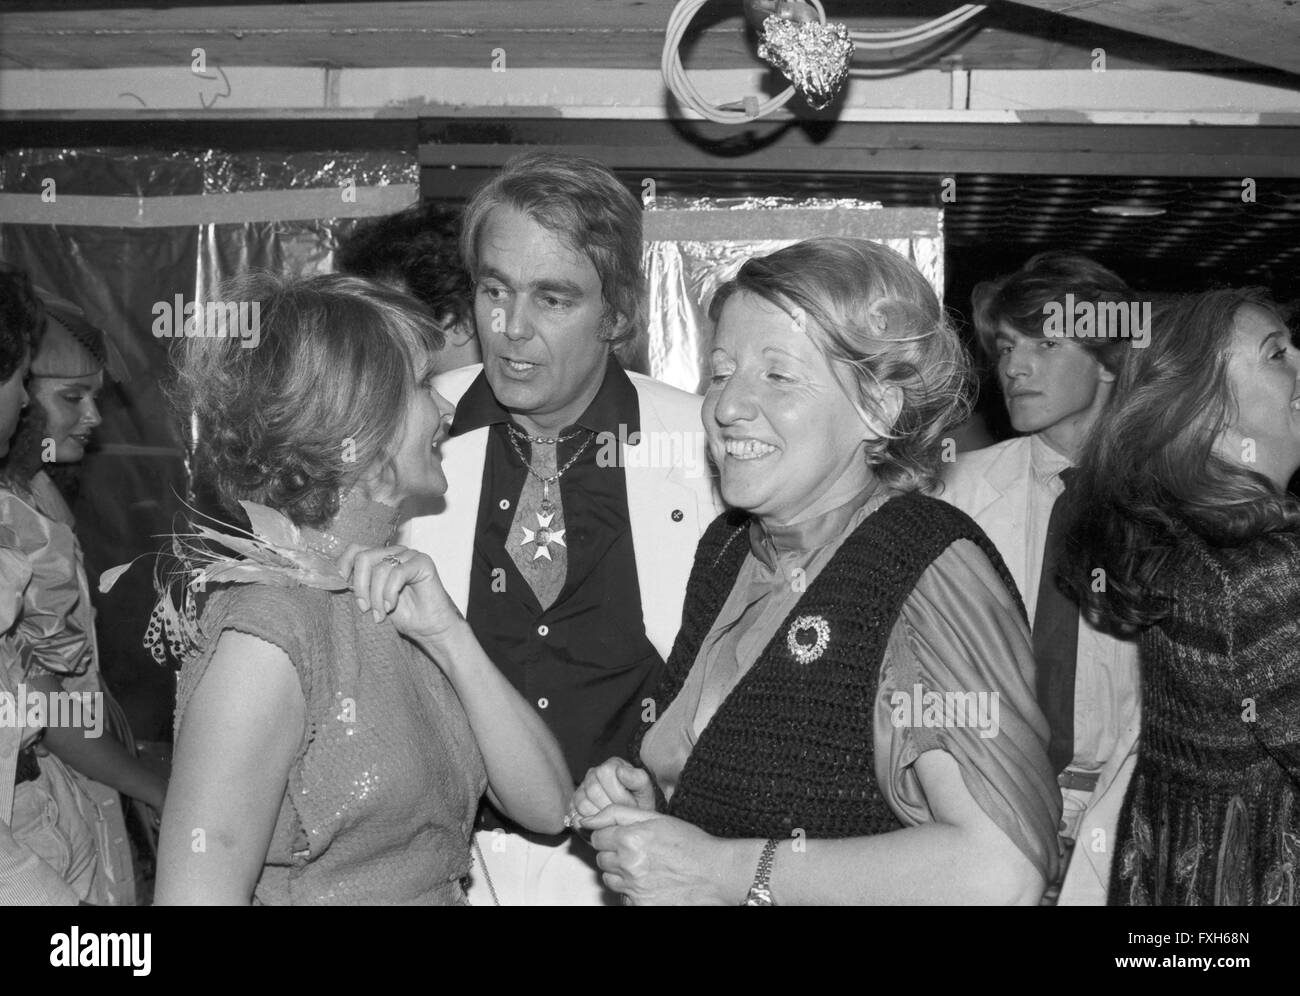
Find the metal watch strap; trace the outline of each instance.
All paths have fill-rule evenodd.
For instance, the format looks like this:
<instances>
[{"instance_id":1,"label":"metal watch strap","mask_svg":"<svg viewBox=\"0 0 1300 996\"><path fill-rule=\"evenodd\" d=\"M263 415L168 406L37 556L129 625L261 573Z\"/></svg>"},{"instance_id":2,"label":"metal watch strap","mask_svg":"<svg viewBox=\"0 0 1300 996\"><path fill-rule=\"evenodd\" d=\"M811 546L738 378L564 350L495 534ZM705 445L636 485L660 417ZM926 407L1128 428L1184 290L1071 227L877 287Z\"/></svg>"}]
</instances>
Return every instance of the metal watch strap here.
<instances>
[{"instance_id":1,"label":"metal watch strap","mask_svg":"<svg viewBox=\"0 0 1300 996\"><path fill-rule=\"evenodd\" d=\"M779 841L775 838L770 838L766 843L761 854L756 870L754 880L744 902L740 905L747 906L775 906L771 893L770 880L774 856Z\"/></svg>"}]
</instances>

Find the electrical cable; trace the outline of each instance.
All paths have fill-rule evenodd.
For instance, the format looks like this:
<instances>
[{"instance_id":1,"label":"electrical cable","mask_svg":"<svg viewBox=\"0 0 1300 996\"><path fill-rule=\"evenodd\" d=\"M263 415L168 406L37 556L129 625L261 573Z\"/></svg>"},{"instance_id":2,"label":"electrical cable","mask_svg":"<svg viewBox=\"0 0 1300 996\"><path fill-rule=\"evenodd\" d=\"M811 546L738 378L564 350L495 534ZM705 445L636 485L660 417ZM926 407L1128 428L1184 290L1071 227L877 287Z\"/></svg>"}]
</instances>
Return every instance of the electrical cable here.
<instances>
[{"instance_id":1,"label":"electrical cable","mask_svg":"<svg viewBox=\"0 0 1300 996\"><path fill-rule=\"evenodd\" d=\"M776 96L760 103L756 96L748 96L737 102L744 106L744 110L734 110L728 105L717 106L707 102L687 76L680 58L680 45L691 21L708 0L680 0L670 16L661 62L663 77L670 90L683 105L711 121L730 124L745 123L768 115L785 105L797 92L792 85ZM819 0L806 0L816 11L820 22L825 24L825 12Z\"/></svg>"},{"instance_id":2,"label":"electrical cable","mask_svg":"<svg viewBox=\"0 0 1300 996\"><path fill-rule=\"evenodd\" d=\"M798 92L792 85L773 97L760 101L759 95L752 95L721 105L714 105L706 100L686 73L680 57L680 47L690 23L708 0L679 0L669 17L661 60L661 71L666 85L682 105L710 121L727 124L742 124L767 116L785 105ZM986 9L987 5L966 4L946 14L910 28L884 31L854 31L849 34L856 47L872 51L909 47L950 34ZM910 69L915 63L906 61L900 66L850 68L849 73L856 76L892 75ZM802 0L814 9L819 23L826 24L825 12L820 0Z\"/></svg>"},{"instance_id":3,"label":"electrical cable","mask_svg":"<svg viewBox=\"0 0 1300 996\"><path fill-rule=\"evenodd\" d=\"M948 34L985 10L987 5L966 4L946 14L913 28L888 31L850 31L850 36L857 48L870 49L887 49L914 45Z\"/></svg>"}]
</instances>

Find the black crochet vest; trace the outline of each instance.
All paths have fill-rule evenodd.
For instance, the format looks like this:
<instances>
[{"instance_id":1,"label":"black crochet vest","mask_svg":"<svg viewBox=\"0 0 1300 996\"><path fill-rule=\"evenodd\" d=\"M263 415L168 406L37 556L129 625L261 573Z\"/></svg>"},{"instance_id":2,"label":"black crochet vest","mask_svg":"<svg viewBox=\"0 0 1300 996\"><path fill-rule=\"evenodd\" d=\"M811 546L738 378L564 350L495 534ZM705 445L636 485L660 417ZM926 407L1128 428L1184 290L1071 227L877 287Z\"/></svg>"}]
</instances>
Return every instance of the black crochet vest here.
<instances>
[{"instance_id":1,"label":"black crochet vest","mask_svg":"<svg viewBox=\"0 0 1300 996\"><path fill-rule=\"evenodd\" d=\"M718 709L696 743L667 806L656 786L660 809L723 838L787 838L799 831L808 838L837 838L885 833L903 826L883 799L874 773L873 720L880 667L895 620L923 572L956 539L974 541L989 558L1024 614L1016 584L992 543L968 515L942 501L911 492L892 499L858 525L804 593L771 642ZM679 692L736 579L748 549L749 515L732 511L715 519L699 543L685 598L683 622L654 701L660 716ZM790 647L792 624L805 616L829 625L829 640L818 659L802 664ZM797 647L805 651L814 643L817 626L804 626L793 635ZM638 757L645 726L633 747Z\"/></svg>"}]
</instances>

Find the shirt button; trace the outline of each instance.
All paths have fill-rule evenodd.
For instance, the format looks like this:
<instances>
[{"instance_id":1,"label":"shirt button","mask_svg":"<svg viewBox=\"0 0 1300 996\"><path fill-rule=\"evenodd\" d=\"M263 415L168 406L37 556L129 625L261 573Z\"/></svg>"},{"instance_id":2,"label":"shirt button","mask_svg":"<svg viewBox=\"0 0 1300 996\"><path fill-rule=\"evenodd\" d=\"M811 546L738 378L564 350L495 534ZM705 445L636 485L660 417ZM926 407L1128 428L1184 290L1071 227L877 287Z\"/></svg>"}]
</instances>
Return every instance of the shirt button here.
<instances>
[{"instance_id":1,"label":"shirt button","mask_svg":"<svg viewBox=\"0 0 1300 996\"><path fill-rule=\"evenodd\" d=\"M681 522L684 517L683 511L679 509L674 509L671 514L672 521L677 522Z\"/></svg>"},{"instance_id":2,"label":"shirt button","mask_svg":"<svg viewBox=\"0 0 1300 996\"><path fill-rule=\"evenodd\" d=\"M499 501L498 506L502 511L508 510L511 504L509 500L504 498Z\"/></svg>"},{"instance_id":3,"label":"shirt button","mask_svg":"<svg viewBox=\"0 0 1300 996\"><path fill-rule=\"evenodd\" d=\"M541 637L545 637L549 635L549 627L543 624L538 627L537 632Z\"/></svg>"},{"instance_id":4,"label":"shirt button","mask_svg":"<svg viewBox=\"0 0 1300 996\"><path fill-rule=\"evenodd\" d=\"M543 697L538 699L537 704L538 708L543 710L547 708L549 704L549 700L545 697Z\"/></svg>"}]
</instances>

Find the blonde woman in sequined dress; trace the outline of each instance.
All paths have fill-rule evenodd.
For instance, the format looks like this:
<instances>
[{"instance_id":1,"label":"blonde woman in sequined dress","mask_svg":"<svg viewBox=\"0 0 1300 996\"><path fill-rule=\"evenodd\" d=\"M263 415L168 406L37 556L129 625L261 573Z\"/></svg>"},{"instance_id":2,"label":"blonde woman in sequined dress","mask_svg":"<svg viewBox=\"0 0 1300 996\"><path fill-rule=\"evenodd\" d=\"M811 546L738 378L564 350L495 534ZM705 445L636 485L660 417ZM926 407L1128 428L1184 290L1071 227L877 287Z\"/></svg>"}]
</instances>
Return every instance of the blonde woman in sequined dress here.
<instances>
[{"instance_id":1,"label":"blonde woman in sequined dress","mask_svg":"<svg viewBox=\"0 0 1300 996\"><path fill-rule=\"evenodd\" d=\"M446 489L438 451L452 407L430 387L430 353L440 345L437 326L406 296L357 278L326 275L289 282L258 276L227 296L260 304L260 344L245 350L238 339L187 339L179 381L201 427L204 468L227 504L251 500L280 513L296 526L301 550L338 560L358 591L257 582L214 587L200 621L200 650L185 663L178 689L176 759L161 838L157 898L160 903L285 904L463 904L474 816L484 790L519 822L542 833L559 831L571 785L558 747L534 712L497 672L431 577L388 605L369 606L372 579L386 579L397 557L367 552L392 538L403 501L435 498Z\"/></svg>"}]
</instances>

